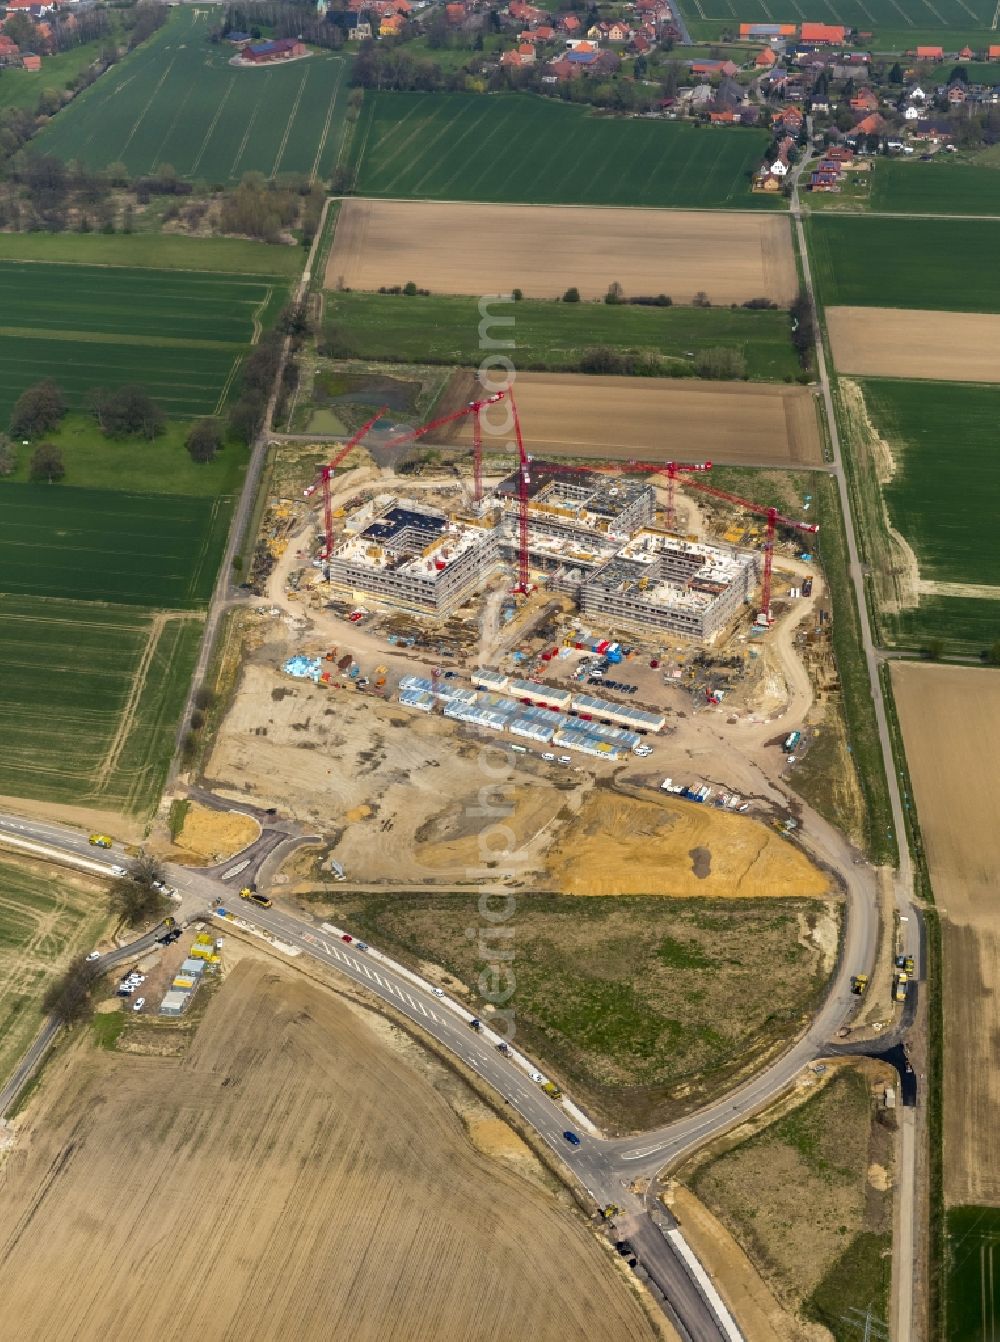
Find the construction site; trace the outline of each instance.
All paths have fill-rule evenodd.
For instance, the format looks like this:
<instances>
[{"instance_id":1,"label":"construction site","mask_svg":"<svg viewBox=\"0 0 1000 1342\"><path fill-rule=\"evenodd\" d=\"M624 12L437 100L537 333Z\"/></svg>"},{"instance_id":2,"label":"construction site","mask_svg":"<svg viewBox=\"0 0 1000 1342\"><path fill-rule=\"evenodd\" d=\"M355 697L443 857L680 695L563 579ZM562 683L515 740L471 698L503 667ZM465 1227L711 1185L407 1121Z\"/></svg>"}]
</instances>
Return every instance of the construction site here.
<instances>
[{"instance_id":1,"label":"construction site","mask_svg":"<svg viewBox=\"0 0 1000 1342\"><path fill-rule=\"evenodd\" d=\"M712 463L629 463L596 467L532 460L525 447L512 390L467 404L416 429L376 429L384 410L366 422L304 491L307 500L322 492L325 526L312 563L329 596L444 621L492 586L506 588L519 603L541 591L568 597L582 613L624 633L682 636L703 643L715 642L750 607L759 584L761 598L753 619L765 629L770 622L771 574L777 525L802 533L814 533L818 527L759 506L706 483ZM368 491L336 510L343 526L335 533L332 482L337 467L373 432L379 434L380 457L470 417L473 425L472 493L428 490L419 500L399 492ZM761 551L680 528L674 491L678 482L767 518ZM483 414L505 400L517 468L488 486L483 479L483 435L497 432ZM655 476L665 477L662 510L652 481Z\"/></svg>"}]
</instances>

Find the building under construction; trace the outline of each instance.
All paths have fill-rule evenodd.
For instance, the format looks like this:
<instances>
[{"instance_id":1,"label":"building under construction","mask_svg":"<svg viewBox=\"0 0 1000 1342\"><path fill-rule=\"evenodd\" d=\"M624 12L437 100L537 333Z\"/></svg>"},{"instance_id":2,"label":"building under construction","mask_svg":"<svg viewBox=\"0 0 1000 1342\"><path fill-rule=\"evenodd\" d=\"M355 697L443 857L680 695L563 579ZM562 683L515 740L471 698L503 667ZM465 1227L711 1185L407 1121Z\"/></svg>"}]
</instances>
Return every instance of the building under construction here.
<instances>
[{"instance_id":1,"label":"building under construction","mask_svg":"<svg viewBox=\"0 0 1000 1342\"><path fill-rule=\"evenodd\" d=\"M655 493L650 484L532 460L529 481L526 488L529 525L534 536L578 536L625 540L655 520ZM515 471L497 485L494 496L506 517L515 517L519 508L519 474Z\"/></svg>"},{"instance_id":2,"label":"building under construction","mask_svg":"<svg viewBox=\"0 0 1000 1342\"><path fill-rule=\"evenodd\" d=\"M577 600L583 613L602 620L608 625L677 633L699 640L709 639L736 617L742 605L750 601L757 583L758 560L752 552L689 542L656 531L645 531L632 538L610 560L581 582Z\"/></svg>"},{"instance_id":3,"label":"building under construction","mask_svg":"<svg viewBox=\"0 0 1000 1342\"><path fill-rule=\"evenodd\" d=\"M583 612L610 625L708 639L729 623L751 598L757 577L757 558L752 552L687 542L652 528L656 500L651 486L592 473L570 472L533 463L528 512L527 552L534 569L545 574L548 587L575 598ZM516 474L502 482L479 516L460 520L413 501L382 495L347 520L347 536L330 556L330 582L350 591L355 599L374 598L392 606L441 617L451 614L501 571L518 560L518 480Z\"/></svg>"}]
</instances>

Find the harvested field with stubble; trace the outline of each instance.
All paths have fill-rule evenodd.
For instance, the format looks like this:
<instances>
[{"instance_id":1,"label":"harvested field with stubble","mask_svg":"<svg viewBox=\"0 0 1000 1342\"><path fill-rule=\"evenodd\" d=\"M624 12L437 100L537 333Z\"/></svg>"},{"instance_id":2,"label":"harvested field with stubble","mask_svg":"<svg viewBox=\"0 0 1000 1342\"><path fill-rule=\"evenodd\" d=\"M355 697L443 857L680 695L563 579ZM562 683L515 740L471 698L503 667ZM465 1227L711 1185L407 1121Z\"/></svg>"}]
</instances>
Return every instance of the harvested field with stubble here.
<instances>
[{"instance_id":1,"label":"harvested field with stubble","mask_svg":"<svg viewBox=\"0 0 1000 1342\"><path fill-rule=\"evenodd\" d=\"M188 1333L194 1317L204 1338L294 1338L296 1342L320 1342L348 1332L355 1342L382 1342L387 1338L460 1338L472 1342L528 1337L554 1341L591 1339L596 1316L612 1335L638 1340L656 1337L614 1256L602 1249L534 1161L523 1177L508 1157L487 1157L474 1148L449 1093L456 1083L397 1033L280 966L245 957L232 969L183 1058L121 1055L82 1042L61 1068L50 1068L40 1097L21 1121L29 1130L0 1173L0 1280L6 1329L24 1342L63 1337L89 1342L109 1336L176 1338ZM96 1228L100 1228L101 1254L93 1253Z\"/></svg>"},{"instance_id":2,"label":"harvested field with stubble","mask_svg":"<svg viewBox=\"0 0 1000 1342\"><path fill-rule=\"evenodd\" d=\"M343 201L326 273L326 286L369 290L412 282L437 294L510 293L516 286L529 298L555 299L574 286L584 299L602 299L613 282L621 283L626 296L667 294L677 303L689 303L700 290L713 302L726 305L764 296L785 306L796 297L797 280L788 219L779 215L712 212L352 199Z\"/></svg>"},{"instance_id":3,"label":"harvested field with stubble","mask_svg":"<svg viewBox=\"0 0 1000 1342\"><path fill-rule=\"evenodd\" d=\"M884 308L850 307L829 307L825 315L837 372L862 376L970 382L1000 382L1000 315L977 313L954 313Z\"/></svg>"},{"instance_id":4,"label":"harvested field with stubble","mask_svg":"<svg viewBox=\"0 0 1000 1342\"><path fill-rule=\"evenodd\" d=\"M1000 756L1000 673L988 669L892 663L892 682L930 875L942 922L944 969L944 1196L949 1206L970 1203L1000 1206L1000 1135L995 1120L1000 1094L1000 1074L995 1065L997 1039L1000 1035L1000 909L996 889L1000 858L1000 836L996 823L996 761Z\"/></svg>"},{"instance_id":5,"label":"harvested field with stubble","mask_svg":"<svg viewBox=\"0 0 1000 1342\"><path fill-rule=\"evenodd\" d=\"M797 386L564 374L519 373L515 389L527 450L536 457L562 456L616 460L635 458L686 461L708 459L721 464L786 466L822 464L823 457L814 396L807 387ZM464 420L453 441L472 444L471 429ZM484 433L485 450L498 444L506 449L507 437L496 438Z\"/></svg>"}]
</instances>

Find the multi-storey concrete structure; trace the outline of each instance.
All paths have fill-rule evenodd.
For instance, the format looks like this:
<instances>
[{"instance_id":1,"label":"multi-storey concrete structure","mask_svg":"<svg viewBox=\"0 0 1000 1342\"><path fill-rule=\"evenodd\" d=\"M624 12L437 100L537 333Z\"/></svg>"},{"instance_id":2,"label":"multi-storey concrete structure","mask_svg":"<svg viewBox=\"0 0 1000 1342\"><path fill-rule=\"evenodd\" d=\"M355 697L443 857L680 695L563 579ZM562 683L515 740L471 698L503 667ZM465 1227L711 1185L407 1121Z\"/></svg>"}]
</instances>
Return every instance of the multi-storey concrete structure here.
<instances>
[{"instance_id":1,"label":"multi-storey concrete structure","mask_svg":"<svg viewBox=\"0 0 1000 1342\"><path fill-rule=\"evenodd\" d=\"M500 561L500 534L488 521L482 525L460 523L410 500L384 500L382 509L368 510L363 518L367 524L335 549L330 565L330 582L362 596L373 596L398 606L441 616L455 610L490 576Z\"/></svg>"},{"instance_id":2,"label":"multi-storey concrete structure","mask_svg":"<svg viewBox=\"0 0 1000 1342\"><path fill-rule=\"evenodd\" d=\"M582 582L578 598L583 612L610 625L678 633L699 640L709 639L736 617L742 605L750 600L757 580L757 556L750 552L683 541L671 536L648 531L639 533L610 560Z\"/></svg>"}]
</instances>

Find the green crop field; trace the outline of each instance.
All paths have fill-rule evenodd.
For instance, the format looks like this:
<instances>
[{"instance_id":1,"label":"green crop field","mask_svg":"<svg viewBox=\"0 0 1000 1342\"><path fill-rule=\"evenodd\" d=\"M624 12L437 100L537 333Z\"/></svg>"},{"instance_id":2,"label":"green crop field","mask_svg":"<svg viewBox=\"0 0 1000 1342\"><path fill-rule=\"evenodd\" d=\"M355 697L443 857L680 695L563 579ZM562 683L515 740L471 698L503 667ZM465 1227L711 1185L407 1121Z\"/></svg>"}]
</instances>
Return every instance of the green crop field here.
<instances>
[{"instance_id":1,"label":"green crop field","mask_svg":"<svg viewBox=\"0 0 1000 1342\"><path fill-rule=\"evenodd\" d=\"M90 387L136 383L143 384L170 417L188 418L220 411L246 349L287 296L286 283L268 276L148 270L127 267L74 265L0 260L0 423L6 421L15 400L26 387L47 376L57 380L72 405L81 406Z\"/></svg>"},{"instance_id":2,"label":"green crop field","mask_svg":"<svg viewBox=\"0 0 1000 1342\"><path fill-rule=\"evenodd\" d=\"M975 160L939 155L930 163L884 159L877 160L872 187L871 208L876 211L911 213L993 215L1000 216L1000 166L981 166Z\"/></svg>"},{"instance_id":3,"label":"green crop field","mask_svg":"<svg viewBox=\"0 0 1000 1342\"><path fill-rule=\"evenodd\" d=\"M1000 312L1000 268L996 264L998 224L987 220L914 219L855 216L815 215L808 220L807 232L815 279L824 305L859 305L942 310Z\"/></svg>"},{"instance_id":4,"label":"green crop field","mask_svg":"<svg viewBox=\"0 0 1000 1342\"><path fill-rule=\"evenodd\" d=\"M592 304L571 304L525 300L510 306L516 348L513 356L520 368L576 369L585 350L598 346L656 354L665 366L685 370L692 364L686 353L719 346L734 349L746 356L749 377L776 380L797 375L799 367L790 339L788 312ZM326 300L327 325L344 344L342 353L352 357L410 363L441 362L474 366L481 356L478 335L480 316L477 300L458 297L413 297L357 293L329 293Z\"/></svg>"},{"instance_id":5,"label":"green crop field","mask_svg":"<svg viewBox=\"0 0 1000 1342\"><path fill-rule=\"evenodd\" d=\"M91 951L109 921L102 895L74 874L28 871L12 861L0 862L0 1083L4 1082L42 1024L41 998L56 973L74 957Z\"/></svg>"},{"instance_id":6,"label":"green crop field","mask_svg":"<svg viewBox=\"0 0 1000 1342\"><path fill-rule=\"evenodd\" d=\"M975 49L985 48L991 39L996 0L819 0L805 8L791 0L777 4L767 0L681 0L681 8L694 39L717 38L723 32L738 33L740 22L800 24L803 20L853 27L868 33L874 32L874 40L864 44L882 50L911 50L918 44L934 44L957 50L967 43Z\"/></svg>"},{"instance_id":7,"label":"green crop field","mask_svg":"<svg viewBox=\"0 0 1000 1342\"><path fill-rule=\"evenodd\" d=\"M750 193L749 176L768 147L767 132L593 115L587 109L529 95L478 96L471 94L367 93L356 136L357 193L370 196L510 202L697 208L775 208L784 202Z\"/></svg>"},{"instance_id":8,"label":"green crop field","mask_svg":"<svg viewBox=\"0 0 1000 1342\"><path fill-rule=\"evenodd\" d=\"M0 492L0 570L5 590L41 597L50 596L167 609L197 608L209 599L226 537L231 500L127 493L113 490L82 489L68 486L5 484Z\"/></svg>"},{"instance_id":9,"label":"green crop field","mask_svg":"<svg viewBox=\"0 0 1000 1342\"><path fill-rule=\"evenodd\" d=\"M947 1295L946 1335L949 1342L985 1342L1000 1335L1000 1209L974 1206L963 1206L950 1209L947 1215L946 1259Z\"/></svg>"},{"instance_id":10,"label":"green crop field","mask_svg":"<svg viewBox=\"0 0 1000 1342\"><path fill-rule=\"evenodd\" d=\"M0 597L0 723L5 747L0 756L0 793L127 811L145 810L156 801L172 750L173 736L195 661L202 623L195 618L99 607L75 601L37 600L20 595Z\"/></svg>"},{"instance_id":11,"label":"green crop field","mask_svg":"<svg viewBox=\"0 0 1000 1342\"><path fill-rule=\"evenodd\" d=\"M210 44L207 34L221 11L183 5L161 30L60 112L33 143L41 151L97 168L121 161L136 176L169 162L183 176L222 184L253 170L270 177L289 172L319 179L328 178L340 153L345 123L349 62L346 57L320 52L280 67L235 68L227 64L235 52L227 44Z\"/></svg>"},{"instance_id":12,"label":"green crop field","mask_svg":"<svg viewBox=\"0 0 1000 1342\"><path fill-rule=\"evenodd\" d=\"M916 556L921 581L935 586L920 594L919 605L897 614L879 612L885 639L913 647L938 637L957 652L980 652L1000 637L1000 541L995 522L1000 505L1000 462L996 450L996 426L1000 412L1000 387L966 384L877 380L862 383L867 409L878 435L888 443L897 466L892 479L881 487L892 526L904 537ZM880 525L867 497L861 497L870 558L877 568L885 564L882 538L871 530ZM869 497L878 487L855 449L851 449L858 490Z\"/></svg>"}]
</instances>

